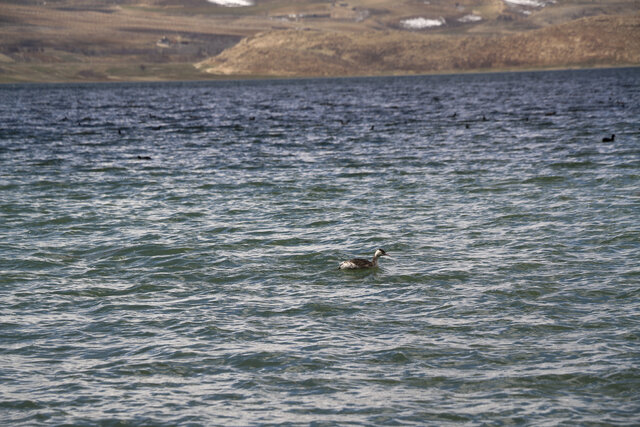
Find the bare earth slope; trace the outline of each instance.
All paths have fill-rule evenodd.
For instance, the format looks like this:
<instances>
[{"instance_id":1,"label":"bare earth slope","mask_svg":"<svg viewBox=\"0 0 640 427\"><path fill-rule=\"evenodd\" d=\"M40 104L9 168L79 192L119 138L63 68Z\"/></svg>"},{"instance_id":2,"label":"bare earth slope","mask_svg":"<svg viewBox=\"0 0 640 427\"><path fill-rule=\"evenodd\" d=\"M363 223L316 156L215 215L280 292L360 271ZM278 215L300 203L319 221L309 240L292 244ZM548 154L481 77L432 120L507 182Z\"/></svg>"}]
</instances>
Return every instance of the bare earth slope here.
<instances>
[{"instance_id":1,"label":"bare earth slope","mask_svg":"<svg viewBox=\"0 0 640 427\"><path fill-rule=\"evenodd\" d=\"M591 17L527 32L502 35L451 35L396 31L343 32L301 31L292 30L262 33L241 42L217 56L197 65L212 74L241 75L306 76L328 76L382 74L400 74L522 68L579 67L640 64L640 15Z\"/></svg>"},{"instance_id":2,"label":"bare earth slope","mask_svg":"<svg viewBox=\"0 0 640 427\"><path fill-rule=\"evenodd\" d=\"M344 76L550 68L640 65L640 7L637 0L326 0L252 0L249 7L226 7L216 0L0 0L0 82L117 81L181 80L281 76Z\"/></svg>"}]
</instances>

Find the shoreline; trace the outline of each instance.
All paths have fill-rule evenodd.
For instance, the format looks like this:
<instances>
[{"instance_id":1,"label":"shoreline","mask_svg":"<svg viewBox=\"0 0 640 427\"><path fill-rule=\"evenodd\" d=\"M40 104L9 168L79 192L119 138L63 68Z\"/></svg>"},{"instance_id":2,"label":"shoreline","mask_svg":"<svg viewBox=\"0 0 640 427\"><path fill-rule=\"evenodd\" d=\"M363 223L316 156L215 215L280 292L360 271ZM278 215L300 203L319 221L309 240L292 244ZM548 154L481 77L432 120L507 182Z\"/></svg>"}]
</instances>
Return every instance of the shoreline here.
<instances>
[{"instance_id":1,"label":"shoreline","mask_svg":"<svg viewBox=\"0 0 640 427\"><path fill-rule=\"evenodd\" d=\"M640 67L640 15L635 4L630 0L595 7L590 3L570 5L555 4L529 10L526 14L519 7L482 2L484 9L474 3L483 19L473 23L460 23L455 17L471 11L472 5L429 6L425 1L377 10L368 2L348 7L344 3L320 6L308 0L297 2L295 8L269 4L243 10L212 5L198 6L203 0L174 0L132 1L130 5L107 6L94 0L86 0L83 7L72 0L61 0L46 6L33 3L8 7L0 15L5 25L0 27L0 84L207 81L433 75L627 67ZM448 23L437 28L407 29L400 24L406 19L426 16L429 9ZM150 7L151 3L174 3L180 7Z\"/></svg>"},{"instance_id":2,"label":"shoreline","mask_svg":"<svg viewBox=\"0 0 640 427\"><path fill-rule=\"evenodd\" d=\"M290 76L238 74L220 75L198 72L194 73L193 78L187 78L164 76L134 76L120 79L116 75L111 78L60 79L44 80L15 80L5 79L0 75L0 87L14 85L36 85L93 84L132 84L141 83L145 84L162 83L186 83L234 81L296 80L378 78L397 77L437 76L479 74L518 73L557 71L569 71L640 68L640 64L613 64L611 65L579 66L570 65L547 67L524 67L463 70L452 70L410 73L378 73L328 76L324 75L296 75ZM41 64L36 68L44 68Z\"/></svg>"}]
</instances>

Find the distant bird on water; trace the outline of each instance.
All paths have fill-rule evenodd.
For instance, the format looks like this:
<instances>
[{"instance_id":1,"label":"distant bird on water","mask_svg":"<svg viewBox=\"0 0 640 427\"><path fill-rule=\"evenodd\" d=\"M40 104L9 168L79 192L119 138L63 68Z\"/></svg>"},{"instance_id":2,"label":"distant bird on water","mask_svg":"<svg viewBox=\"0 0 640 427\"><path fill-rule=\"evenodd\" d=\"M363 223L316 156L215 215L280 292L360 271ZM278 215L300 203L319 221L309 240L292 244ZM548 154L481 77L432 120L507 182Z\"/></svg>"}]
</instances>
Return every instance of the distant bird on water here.
<instances>
[{"instance_id":1,"label":"distant bird on water","mask_svg":"<svg viewBox=\"0 0 640 427\"><path fill-rule=\"evenodd\" d=\"M615 134L612 134L610 138L608 137L604 137L602 140L602 142L613 142L615 139Z\"/></svg>"},{"instance_id":2,"label":"distant bird on water","mask_svg":"<svg viewBox=\"0 0 640 427\"><path fill-rule=\"evenodd\" d=\"M338 269L346 270L363 269L374 268L378 266L378 258L382 256L388 256L386 252L382 249L377 249L374 254L372 261L364 259L356 258L346 261L341 262Z\"/></svg>"}]
</instances>

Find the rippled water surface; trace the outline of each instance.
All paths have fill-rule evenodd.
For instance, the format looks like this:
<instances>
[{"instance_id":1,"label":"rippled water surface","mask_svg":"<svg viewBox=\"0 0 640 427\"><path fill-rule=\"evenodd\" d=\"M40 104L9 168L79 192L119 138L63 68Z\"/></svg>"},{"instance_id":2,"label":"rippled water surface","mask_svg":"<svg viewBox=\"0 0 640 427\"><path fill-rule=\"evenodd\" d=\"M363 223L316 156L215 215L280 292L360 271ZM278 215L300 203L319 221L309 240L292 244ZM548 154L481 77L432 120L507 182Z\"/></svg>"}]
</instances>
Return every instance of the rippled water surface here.
<instances>
[{"instance_id":1,"label":"rippled water surface","mask_svg":"<svg viewBox=\"0 0 640 427\"><path fill-rule=\"evenodd\" d=\"M205 83L0 86L0 425L235 425L316 423L324 425L639 424L640 414L640 69L396 78ZM375 271L346 272L336 269L340 260L370 256L380 246L390 254ZM615 133L613 143L601 140Z\"/></svg>"}]
</instances>

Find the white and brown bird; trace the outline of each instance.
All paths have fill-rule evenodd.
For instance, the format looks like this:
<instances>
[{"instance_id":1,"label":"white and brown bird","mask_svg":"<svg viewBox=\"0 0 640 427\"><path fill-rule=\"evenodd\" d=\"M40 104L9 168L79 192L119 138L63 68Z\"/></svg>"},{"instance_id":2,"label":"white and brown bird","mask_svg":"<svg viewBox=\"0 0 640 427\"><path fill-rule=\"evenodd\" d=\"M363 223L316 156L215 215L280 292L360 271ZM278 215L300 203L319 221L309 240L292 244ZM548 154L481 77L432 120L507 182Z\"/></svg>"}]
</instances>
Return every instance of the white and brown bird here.
<instances>
[{"instance_id":1,"label":"white and brown bird","mask_svg":"<svg viewBox=\"0 0 640 427\"><path fill-rule=\"evenodd\" d=\"M338 268L344 270L363 269L374 268L378 266L378 258L382 256L388 256L386 252L382 249L377 249L371 261L364 259L356 258L346 261L341 262Z\"/></svg>"}]
</instances>

